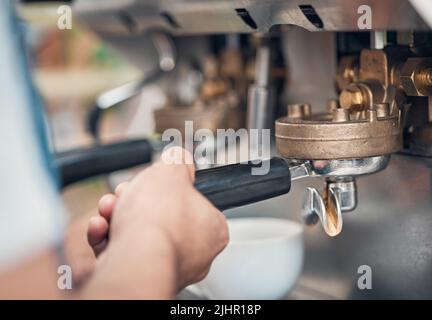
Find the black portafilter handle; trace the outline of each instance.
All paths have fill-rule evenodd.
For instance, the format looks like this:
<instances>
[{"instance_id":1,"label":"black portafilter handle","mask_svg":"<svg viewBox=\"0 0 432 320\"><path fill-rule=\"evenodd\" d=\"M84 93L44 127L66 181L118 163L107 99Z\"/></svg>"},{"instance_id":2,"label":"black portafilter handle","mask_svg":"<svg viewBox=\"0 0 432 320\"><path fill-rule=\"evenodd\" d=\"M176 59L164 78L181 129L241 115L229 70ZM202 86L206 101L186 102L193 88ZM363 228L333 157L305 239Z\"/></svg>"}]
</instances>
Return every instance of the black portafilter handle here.
<instances>
[{"instance_id":1,"label":"black portafilter handle","mask_svg":"<svg viewBox=\"0 0 432 320\"><path fill-rule=\"evenodd\" d=\"M153 149L151 143L145 139L139 139L104 145L98 145L90 148L82 149L76 149L55 154L55 161L60 177L60 186L63 188L70 184L95 176L133 167L139 165L151 162Z\"/></svg>"},{"instance_id":2,"label":"black portafilter handle","mask_svg":"<svg viewBox=\"0 0 432 320\"><path fill-rule=\"evenodd\" d=\"M251 162L229 165L196 171L195 187L216 207L221 211L257 202L288 193L291 186L291 176L288 163L283 158L275 157L268 160L263 160L260 164L255 164ZM252 169L256 169L262 165L269 170L266 174L260 175L253 174Z\"/></svg>"},{"instance_id":3,"label":"black portafilter handle","mask_svg":"<svg viewBox=\"0 0 432 320\"><path fill-rule=\"evenodd\" d=\"M288 193L291 186L291 176L288 163L282 158L275 157L261 162L240 163L196 171L195 187L221 211L257 202ZM153 149L151 144L148 140L142 139L140 140L132 140L106 145L101 145L85 149L77 149L55 154L55 162L60 174L60 183L62 188L79 181L95 176L151 162ZM259 171L264 170L268 167L268 172L260 175L254 173L253 169Z\"/></svg>"}]
</instances>

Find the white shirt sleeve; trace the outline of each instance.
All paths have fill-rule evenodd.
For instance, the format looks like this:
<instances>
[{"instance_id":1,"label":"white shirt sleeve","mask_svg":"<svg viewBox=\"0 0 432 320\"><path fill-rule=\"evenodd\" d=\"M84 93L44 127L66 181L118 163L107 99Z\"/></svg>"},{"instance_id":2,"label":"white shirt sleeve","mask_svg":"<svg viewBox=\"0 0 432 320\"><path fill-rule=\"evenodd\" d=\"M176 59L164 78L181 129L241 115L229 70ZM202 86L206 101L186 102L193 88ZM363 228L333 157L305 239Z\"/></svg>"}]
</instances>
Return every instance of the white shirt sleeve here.
<instances>
[{"instance_id":1,"label":"white shirt sleeve","mask_svg":"<svg viewBox=\"0 0 432 320\"><path fill-rule=\"evenodd\" d=\"M20 28L9 1L0 1L0 40L2 44L0 52L0 202L0 270L28 258L49 247L57 246L61 240L66 219L57 188L45 137L43 125L41 104L32 86L26 62L24 48L21 41Z\"/></svg>"}]
</instances>

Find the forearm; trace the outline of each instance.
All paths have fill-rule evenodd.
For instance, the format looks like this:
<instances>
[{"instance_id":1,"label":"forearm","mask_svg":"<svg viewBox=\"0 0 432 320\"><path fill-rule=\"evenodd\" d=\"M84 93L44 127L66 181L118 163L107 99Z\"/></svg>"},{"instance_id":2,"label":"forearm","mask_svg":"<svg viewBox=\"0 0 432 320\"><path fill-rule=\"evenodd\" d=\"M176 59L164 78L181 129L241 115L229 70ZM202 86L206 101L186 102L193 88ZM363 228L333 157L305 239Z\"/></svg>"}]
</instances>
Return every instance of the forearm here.
<instances>
[{"instance_id":1,"label":"forearm","mask_svg":"<svg viewBox=\"0 0 432 320\"><path fill-rule=\"evenodd\" d=\"M138 235L132 230L128 230L128 234L115 241L111 241L107 249L99 258L92 277L86 286L81 291L80 298L87 299L173 299L177 291L177 274L176 261L174 249L169 239L163 232L156 229L148 229L146 230L138 230Z\"/></svg>"}]
</instances>

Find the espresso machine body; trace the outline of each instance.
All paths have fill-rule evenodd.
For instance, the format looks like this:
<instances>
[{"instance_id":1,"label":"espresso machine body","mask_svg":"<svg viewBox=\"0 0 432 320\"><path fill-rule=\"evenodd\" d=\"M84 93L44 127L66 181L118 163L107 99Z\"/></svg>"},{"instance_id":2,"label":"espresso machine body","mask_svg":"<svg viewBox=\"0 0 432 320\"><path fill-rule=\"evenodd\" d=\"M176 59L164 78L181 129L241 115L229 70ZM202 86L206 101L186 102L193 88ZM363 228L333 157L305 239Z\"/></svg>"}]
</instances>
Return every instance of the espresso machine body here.
<instances>
[{"instance_id":1,"label":"espresso machine body","mask_svg":"<svg viewBox=\"0 0 432 320\"><path fill-rule=\"evenodd\" d=\"M79 21L93 30L110 45L145 72L157 69L161 50L153 45L152 38L156 32L168 33L175 43L176 67L170 72L174 74L192 60L204 64L217 39L224 39L225 46L230 43L245 54L253 56L269 37L284 61L276 67L286 70L284 81L277 82L273 101L275 110L271 115L272 122L279 118L272 129L277 141L271 152L295 160L344 161L385 156L392 156L383 169L351 180L336 180L331 177L325 177L326 191L337 183L344 183L350 200L355 202L351 209L340 197L344 222L343 231L337 237L330 237L320 227L306 227L304 271L289 298L330 299L432 298L432 204L431 200L432 128L432 37L431 28L432 7L424 1L392 0L310 0L306 2L292 0L252 1L170 0L98 1L77 0L73 5ZM312 179L293 182L290 194L226 211L228 217L269 216L300 220L306 189L321 190L322 180ZM327 131L319 131L320 137L328 135L328 141L337 141L335 147L322 138L317 146L305 138L313 135L323 121L332 128ZM362 288L358 282L365 267L372 271L372 290ZM251 104L247 97L254 88L250 80L245 90L238 89L241 105ZM176 87L176 76L166 80L166 87ZM301 139L300 149L295 149L293 140ZM303 126L293 133L292 125ZM247 124L239 122L240 127Z\"/></svg>"}]
</instances>

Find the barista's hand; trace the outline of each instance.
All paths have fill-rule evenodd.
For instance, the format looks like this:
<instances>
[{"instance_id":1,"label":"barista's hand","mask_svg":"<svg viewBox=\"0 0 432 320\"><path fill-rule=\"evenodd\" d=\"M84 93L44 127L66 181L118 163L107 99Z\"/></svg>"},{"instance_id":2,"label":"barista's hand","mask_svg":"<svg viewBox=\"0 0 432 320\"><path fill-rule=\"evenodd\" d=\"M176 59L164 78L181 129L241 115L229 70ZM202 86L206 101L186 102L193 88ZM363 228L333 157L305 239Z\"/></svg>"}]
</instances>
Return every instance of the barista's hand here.
<instances>
[{"instance_id":1,"label":"barista's hand","mask_svg":"<svg viewBox=\"0 0 432 320\"><path fill-rule=\"evenodd\" d=\"M106 194L100 198L98 205L98 211L99 215L90 218L87 230L87 237L89 245L91 246L96 256L98 256L106 247L108 243L109 225L116 203L118 198L126 187L128 183L127 182L123 182L116 187L114 194Z\"/></svg>"},{"instance_id":2,"label":"barista's hand","mask_svg":"<svg viewBox=\"0 0 432 320\"><path fill-rule=\"evenodd\" d=\"M100 216L91 219L88 231L88 239L97 255L103 251L102 255L112 255L110 248L115 247L115 243L127 240L132 251L134 245L149 245L147 238L145 243L140 243L140 236L147 232L151 234L156 230L165 237L175 255L177 288L181 288L188 284L201 280L207 273L213 259L226 245L228 241L228 231L224 216L202 195L193 187L194 175L194 166L190 164L167 164L159 162L139 173L130 183L120 185L117 189L115 195L106 195L101 198L99 205ZM192 157L179 148L173 148L169 151L174 155L185 157ZM109 232L109 246L106 240Z\"/></svg>"}]
</instances>

